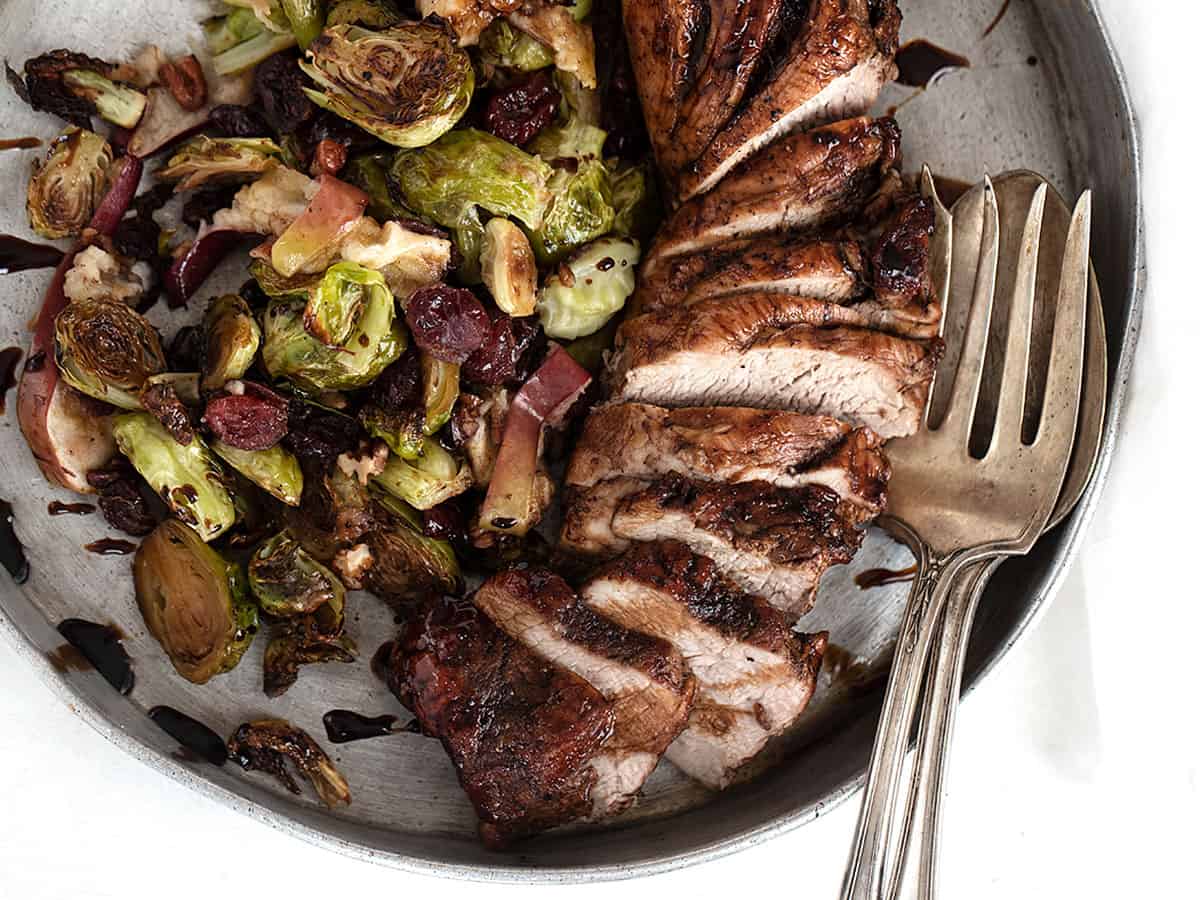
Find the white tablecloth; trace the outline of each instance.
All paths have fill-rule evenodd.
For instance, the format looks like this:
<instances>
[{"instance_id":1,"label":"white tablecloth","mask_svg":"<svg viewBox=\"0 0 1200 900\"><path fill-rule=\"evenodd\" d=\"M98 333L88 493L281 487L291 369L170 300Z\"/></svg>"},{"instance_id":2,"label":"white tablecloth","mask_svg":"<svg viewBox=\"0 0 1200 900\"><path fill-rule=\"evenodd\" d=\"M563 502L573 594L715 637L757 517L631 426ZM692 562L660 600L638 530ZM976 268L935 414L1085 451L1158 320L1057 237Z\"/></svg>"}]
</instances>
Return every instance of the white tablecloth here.
<instances>
[{"instance_id":1,"label":"white tablecloth","mask_svg":"<svg viewBox=\"0 0 1200 900\"><path fill-rule=\"evenodd\" d=\"M1181 0L1105 0L1102 5L1132 82L1144 143L1150 279L1147 312L1119 450L1111 481L1079 562L1052 609L962 710L954 763L945 855L947 898L1197 897L1192 870L1199 842L1197 704L1190 685L1199 651L1197 556L1190 514L1197 506L1196 360L1200 355L1197 227L1194 8ZM401 897L435 890L439 897L516 896L528 889L434 882L319 851L187 791L118 751L89 729L7 651L0 652L0 897L27 900L70 897L101 898ZM854 801L784 838L716 863L619 886L577 888L579 896L738 895L757 885L781 885L792 897L835 898L857 809Z\"/></svg>"}]
</instances>

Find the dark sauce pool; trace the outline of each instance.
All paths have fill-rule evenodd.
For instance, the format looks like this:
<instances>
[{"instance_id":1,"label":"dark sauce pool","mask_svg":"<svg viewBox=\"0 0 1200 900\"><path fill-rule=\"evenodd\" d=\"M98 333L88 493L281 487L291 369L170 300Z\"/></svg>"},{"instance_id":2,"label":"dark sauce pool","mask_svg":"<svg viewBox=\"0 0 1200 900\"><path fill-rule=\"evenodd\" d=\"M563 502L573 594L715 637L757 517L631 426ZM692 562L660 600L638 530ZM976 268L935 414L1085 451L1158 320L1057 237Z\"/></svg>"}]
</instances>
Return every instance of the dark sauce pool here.
<instances>
[{"instance_id":1,"label":"dark sauce pool","mask_svg":"<svg viewBox=\"0 0 1200 900\"><path fill-rule=\"evenodd\" d=\"M57 630L110 684L122 694L129 694L134 685L134 676L131 661L121 642L122 634L114 627L71 617L59 623ZM61 647L58 655L65 661L71 659L70 653L63 655Z\"/></svg>"},{"instance_id":2,"label":"dark sauce pool","mask_svg":"<svg viewBox=\"0 0 1200 900\"><path fill-rule=\"evenodd\" d=\"M92 504L80 502L66 503L56 500L49 503L47 507L47 512L50 516L55 517L65 515L88 515L95 511L96 507Z\"/></svg>"},{"instance_id":3,"label":"dark sauce pool","mask_svg":"<svg viewBox=\"0 0 1200 900\"><path fill-rule=\"evenodd\" d=\"M855 578L855 583L859 588L864 590L891 584L911 581L916 575L916 566L914 565L900 570L894 570L883 568L875 568L866 570L858 574Z\"/></svg>"},{"instance_id":4,"label":"dark sauce pool","mask_svg":"<svg viewBox=\"0 0 1200 900\"><path fill-rule=\"evenodd\" d=\"M105 556L126 555L134 553L138 546L127 540L111 538L104 538L84 545L84 549L96 554Z\"/></svg>"},{"instance_id":5,"label":"dark sauce pool","mask_svg":"<svg viewBox=\"0 0 1200 900\"><path fill-rule=\"evenodd\" d=\"M349 710L337 709L328 712L322 717L328 739L336 744L389 735L396 732L397 717L393 715L382 715L375 717L367 717Z\"/></svg>"},{"instance_id":6,"label":"dark sauce pool","mask_svg":"<svg viewBox=\"0 0 1200 900\"><path fill-rule=\"evenodd\" d=\"M13 507L6 501L0 498L0 561L16 583L21 584L28 580L30 569L23 547L16 535L13 522Z\"/></svg>"},{"instance_id":7,"label":"dark sauce pool","mask_svg":"<svg viewBox=\"0 0 1200 900\"><path fill-rule=\"evenodd\" d=\"M63 259L63 251L51 245L33 243L11 235L0 234L0 275L32 269L55 268Z\"/></svg>"},{"instance_id":8,"label":"dark sauce pool","mask_svg":"<svg viewBox=\"0 0 1200 900\"><path fill-rule=\"evenodd\" d=\"M970 68L970 61L965 57L942 48L926 40L920 39L905 43L897 52L896 61L899 71L897 83L911 87L926 88L948 71L957 68Z\"/></svg>"},{"instance_id":9,"label":"dark sauce pool","mask_svg":"<svg viewBox=\"0 0 1200 900\"><path fill-rule=\"evenodd\" d=\"M184 749L200 759L217 766L222 766L229 757L225 741L213 730L201 722L169 706L159 705L150 709L148 715L161 729L178 741Z\"/></svg>"}]
</instances>

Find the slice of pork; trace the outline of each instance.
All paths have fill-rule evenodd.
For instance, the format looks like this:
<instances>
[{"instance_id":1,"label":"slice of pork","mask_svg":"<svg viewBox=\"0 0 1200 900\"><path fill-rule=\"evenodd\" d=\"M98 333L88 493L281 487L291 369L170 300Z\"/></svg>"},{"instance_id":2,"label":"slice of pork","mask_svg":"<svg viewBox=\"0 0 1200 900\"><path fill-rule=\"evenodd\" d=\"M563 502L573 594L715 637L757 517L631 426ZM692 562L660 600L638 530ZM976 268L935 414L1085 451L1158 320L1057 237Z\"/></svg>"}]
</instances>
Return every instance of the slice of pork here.
<instances>
[{"instance_id":1,"label":"slice of pork","mask_svg":"<svg viewBox=\"0 0 1200 900\"><path fill-rule=\"evenodd\" d=\"M867 112L885 83L894 77L900 15L894 0L810 0L807 15L779 62L762 80L698 158L679 175L678 197L682 202L712 189L733 168L771 142L790 133Z\"/></svg>"},{"instance_id":2,"label":"slice of pork","mask_svg":"<svg viewBox=\"0 0 1200 900\"><path fill-rule=\"evenodd\" d=\"M581 589L586 604L623 626L671 641L686 659L699 685L687 728L666 751L670 762L711 788L724 788L734 779L738 769L755 756L771 738L787 729L802 713L812 695L828 637L826 633L800 634L791 630L788 618L757 597L746 595L721 578L711 560L695 555L678 543L642 544L596 573Z\"/></svg>"},{"instance_id":3,"label":"slice of pork","mask_svg":"<svg viewBox=\"0 0 1200 900\"><path fill-rule=\"evenodd\" d=\"M686 725L695 692L695 682L677 649L663 640L631 631L601 616L582 603L567 583L560 577L545 570L529 569L500 573L483 584L472 599L502 630L540 657L584 679L614 705L613 731L600 754L591 759L598 776L592 791L592 818L614 815L629 806L665 750Z\"/></svg>"},{"instance_id":4,"label":"slice of pork","mask_svg":"<svg viewBox=\"0 0 1200 900\"><path fill-rule=\"evenodd\" d=\"M761 150L726 175L709 193L690 199L664 223L642 265L643 275L652 271L664 257L696 251L732 240L783 230L809 230L827 224L854 220L882 183L884 174L900 164L900 129L893 118L854 118L787 137Z\"/></svg>"},{"instance_id":5,"label":"slice of pork","mask_svg":"<svg viewBox=\"0 0 1200 900\"><path fill-rule=\"evenodd\" d=\"M616 351L609 364L608 379L612 399L669 406L738 405L828 415L872 430L885 439L911 434L918 428L940 351L940 341L920 342L858 327L818 327L840 321L838 310L853 309L872 321L883 313L863 304L850 307L786 295L758 293L715 298L682 308L648 313L625 322L616 336Z\"/></svg>"}]
</instances>

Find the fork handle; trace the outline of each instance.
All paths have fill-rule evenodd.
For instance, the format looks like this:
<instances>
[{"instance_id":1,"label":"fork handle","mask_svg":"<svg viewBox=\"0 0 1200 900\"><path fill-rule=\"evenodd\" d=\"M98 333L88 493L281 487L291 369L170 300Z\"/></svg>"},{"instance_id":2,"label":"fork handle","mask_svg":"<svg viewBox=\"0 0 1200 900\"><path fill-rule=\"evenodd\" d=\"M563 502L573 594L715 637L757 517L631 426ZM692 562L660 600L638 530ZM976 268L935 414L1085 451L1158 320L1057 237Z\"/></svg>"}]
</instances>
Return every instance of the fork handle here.
<instances>
[{"instance_id":1,"label":"fork handle","mask_svg":"<svg viewBox=\"0 0 1200 900\"><path fill-rule=\"evenodd\" d=\"M887 897L891 900L899 898L904 876L913 853L919 851L917 900L934 900L936 895L942 814L947 767L968 644L975 614L985 586L1002 560L995 558L967 568L954 583L939 628L940 638L933 649L926 671L925 687L918 729L916 754L908 788L907 802L900 828L896 865L892 866ZM923 812L918 826L916 813L919 807Z\"/></svg>"},{"instance_id":2,"label":"fork handle","mask_svg":"<svg viewBox=\"0 0 1200 900\"><path fill-rule=\"evenodd\" d=\"M981 548L958 550L944 556L935 554L919 537L913 542L917 551L917 572L900 629L870 763L853 846L842 889L841 900L881 900L895 852L889 845L898 796L901 772L933 638L955 581L966 568L989 554Z\"/></svg>"}]
</instances>

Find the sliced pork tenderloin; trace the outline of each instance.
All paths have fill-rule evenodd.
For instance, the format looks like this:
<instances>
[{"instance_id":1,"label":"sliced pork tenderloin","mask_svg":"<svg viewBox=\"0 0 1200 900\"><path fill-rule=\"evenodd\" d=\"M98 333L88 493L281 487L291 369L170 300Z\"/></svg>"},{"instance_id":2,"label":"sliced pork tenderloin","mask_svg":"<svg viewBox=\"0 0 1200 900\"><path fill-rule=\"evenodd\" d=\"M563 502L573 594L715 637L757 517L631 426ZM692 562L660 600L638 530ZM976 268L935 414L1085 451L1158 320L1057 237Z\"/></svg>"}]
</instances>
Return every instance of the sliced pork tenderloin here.
<instances>
[{"instance_id":1,"label":"sliced pork tenderloin","mask_svg":"<svg viewBox=\"0 0 1200 900\"><path fill-rule=\"evenodd\" d=\"M487 580L473 596L473 601L499 627L538 656L584 679L614 705L613 731L602 752L591 759L598 778L592 790L594 819L615 814L628 807L668 746L687 724L696 685L679 652L666 641L626 629L586 607L563 578L542 569L507 570Z\"/></svg>"},{"instance_id":2,"label":"sliced pork tenderloin","mask_svg":"<svg viewBox=\"0 0 1200 900\"><path fill-rule=\"evenodd\" d=\"M697 697L686 728L667 750L667 758L680 769L713 789L724 788L735 778L738 769L755 756L774 737L793 724L809 702L827 643L827 633L801 634L791 631L789 619L758 597L746 595L722 578L711 560L695 555L679 543L641 544L594 575L580 589L585 602L596 611L627 628L657 636L673 644L687 661L697 681Z\"/></svg>"}]
</instances>

